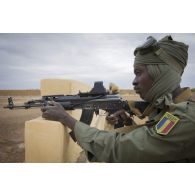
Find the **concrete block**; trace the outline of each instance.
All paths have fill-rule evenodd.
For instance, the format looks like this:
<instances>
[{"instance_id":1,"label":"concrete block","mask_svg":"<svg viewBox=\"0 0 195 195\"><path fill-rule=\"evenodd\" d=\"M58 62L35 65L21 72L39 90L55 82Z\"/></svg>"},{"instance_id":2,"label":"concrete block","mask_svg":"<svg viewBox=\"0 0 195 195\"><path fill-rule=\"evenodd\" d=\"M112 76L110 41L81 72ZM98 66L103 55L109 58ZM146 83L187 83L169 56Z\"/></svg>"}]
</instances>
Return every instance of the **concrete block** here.
<instances>
[{"instance_id":1,"label":"concrete block","mask_svg":"<svg viewBox=\"0 0 195 195\"><path fill-rule=\"evenodd\" d=\"M44 162L48 162L53 163L58 162L76 162L79 157L82 150L77 144L73 142L68 133L69 130L60 123L55 121L51 121L45 120L40 117L36 119L28 121L25 124L25 162L40 162L38 163Z\"/></svg>"},{"instance_id":2,"label":"concrete block","mask_svg":"<svg viewBox=\"0 0 195 195\"><path fill-rule=\"evenodd\" d=\"M41 80L41 96L52 95L74 95L78 93L79 91L86 92L91 90L91 87L88 85L81 82L75 80L63 79L45 79Z\"/></svg>"},{"instance_id":3,"label":"concrete block","mask_svg":"<svg viewBox=\"0 0 195 195\"><path fill-rule=\"evenodd\" d=\"M68 132L71 131L60 123L55 121L50 121L43 119L40 116L39 118L25 122L25 162L49 162L51 163L56 162L60 163L61 162L81 162L86 160L82 157L82 161L79 160L82 155L83 157L83 151L80 146L75 143L69 135ZM41 96L48 95L76 95L79 91L86 92L91 90L91 87L81 82L73 80L57 79L42 79L41 82ZM104 111L100 111L100 115L96 116L95 113L92 121L91 126L96 127L103 130L105 125L105 116ZM74 110L72 111L68 111L73 117L79 120L81 115L82 110Z\"/></svg>"}]
</instances>

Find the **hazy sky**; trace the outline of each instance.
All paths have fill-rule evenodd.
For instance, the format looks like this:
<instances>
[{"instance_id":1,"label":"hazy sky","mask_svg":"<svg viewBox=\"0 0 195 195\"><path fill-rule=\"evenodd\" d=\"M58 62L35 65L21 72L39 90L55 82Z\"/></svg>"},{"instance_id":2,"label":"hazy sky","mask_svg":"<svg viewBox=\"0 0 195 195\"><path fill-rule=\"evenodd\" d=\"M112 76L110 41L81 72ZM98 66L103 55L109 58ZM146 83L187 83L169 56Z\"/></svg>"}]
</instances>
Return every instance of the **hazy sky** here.
<instances>
[{"instance_id":1,"label":"hazy sky","mask_svg":"<svg viewBox=\"0 0 195 195\"><path fill-rule=\"evenodd\" d=\"M40 80L46 78L59 78L80 80L81 81L92 85L94 81L104 81L106 88L110 82L114 82L121 88L132 88L132 81L134 77L133 70L133 62L134 58L133 54L134 48L138 46L144 42L147 36L151 35L158 39L169 34L143 34L122 33L100 34L78 34L80 33L70 34L66 33L64 34L0 34L0 89L38 89L40 86ZM186 86L195 87L195 34L171 34L175 40L182 41L189 45L189 56L188 65L183 76L182 83L182 87Z\"/></svg>"}]
</instances>

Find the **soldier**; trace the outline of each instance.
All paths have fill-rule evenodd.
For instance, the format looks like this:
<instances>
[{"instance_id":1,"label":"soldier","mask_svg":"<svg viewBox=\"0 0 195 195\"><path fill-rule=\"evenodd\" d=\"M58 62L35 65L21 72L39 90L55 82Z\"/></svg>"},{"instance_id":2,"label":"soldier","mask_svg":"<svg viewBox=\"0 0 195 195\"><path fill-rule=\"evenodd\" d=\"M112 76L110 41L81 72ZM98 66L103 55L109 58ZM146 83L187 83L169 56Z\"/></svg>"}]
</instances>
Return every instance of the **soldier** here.
<instances>
[{"instance_id":1,"label":"soldier","mask_svg":"<svg viewBox=\"0 0 195 195\"><path fill-rule=\"evenodd\" d=\"M135 91L139 94L142 99L149 103L149 104L140 117L148 116L148 121L143 125L126 126L115 131L104 131L91 127L76 120L68 114L60 104L54 102L52 107L42 108L42 116L47 119L59 121L64 125L69 127L74 133L79 144L86 152L89 161L104 162L195 162L195 101L192 97L190 88L181 88L180 85L182 74L187 63L188 53L188 46L180 42L174 41L171 36L167 36L157 42L153 37L148 37L146 43L141 46L136 48L134 52L135 57L134 68L135 78L133 82ZM118 111L113 115L107 117L108 122L114 124L119 118L123 118L126 124L131 119L126 115L124 111Z\"/></svg>"}]
</instances>

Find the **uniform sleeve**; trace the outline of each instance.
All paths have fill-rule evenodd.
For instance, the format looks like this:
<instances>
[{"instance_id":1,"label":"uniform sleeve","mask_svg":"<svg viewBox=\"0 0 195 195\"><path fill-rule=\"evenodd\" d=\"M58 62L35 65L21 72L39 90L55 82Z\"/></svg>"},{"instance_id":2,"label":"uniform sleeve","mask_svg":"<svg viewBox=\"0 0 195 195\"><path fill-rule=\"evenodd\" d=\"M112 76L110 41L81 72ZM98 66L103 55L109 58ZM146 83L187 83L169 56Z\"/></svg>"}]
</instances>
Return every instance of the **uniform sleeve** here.
<instances>
[{"instance_id":1,"label":"uniform sleeve","mask_svg":"<svg viewBox=\"0 0 195 195\"><path fill-rule=\"evenodd\" d=\"M76 137L80 146L85 150L90 161L103 162L166 162L173 161L181 159L182 156L185 157L185 142L183 134L183 129L191 131L192 124L188 122L184 124L177 124L177 128L165 136L156 133L154 127L150 128L146 126L139 127L136 129L128 133L120 133L112 131L102 131L91 127L81 122L77 122L74 129ZM189 142L189 137L186 137L186 141Z\"/></svg>"}]
</instances>

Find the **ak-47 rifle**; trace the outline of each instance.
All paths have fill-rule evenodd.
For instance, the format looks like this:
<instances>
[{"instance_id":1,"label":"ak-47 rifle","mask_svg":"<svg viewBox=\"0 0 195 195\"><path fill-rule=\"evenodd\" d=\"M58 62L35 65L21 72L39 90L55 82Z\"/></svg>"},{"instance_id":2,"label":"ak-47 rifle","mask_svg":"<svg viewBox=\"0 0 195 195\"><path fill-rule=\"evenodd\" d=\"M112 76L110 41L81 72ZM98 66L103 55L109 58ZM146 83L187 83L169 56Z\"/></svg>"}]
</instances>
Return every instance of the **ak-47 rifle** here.
<instances>
[{"instance_id":1,"label":"ak-47 rifle","mask_svg":"<svg viewBox=\"0 0 195 195\"><path fill-rule=\"evenodd\" d=\"M123 109L127 111L130 115L134 115L133 114L128 105L127 101L122 99L119 95L115 94L113 95L106 91L102 81L94 82L94 86L90 92L83 92L85 93L80 92L76 95L56 95L42 96L42 99L32 100L26 102L22 105L15 105L11 96L8 99L8 105L3 107L5 108L12 109L25 109L41 107L49 105L49 101L54 101L60 103L64 108L66 110L82 109L82 113L81 116L80 121L90 125L93 117L94 112L99 115L99 110L101 109L107 112L109 113L107 114L112 114L118 110ZM135 102L135 107L142 111L146 108L147 104L146 103L142 101L137 101L139 102ZM119 120L119 123L114 127L117 128L123 126L123 122Z\"/></svg>"}]
</instances>

